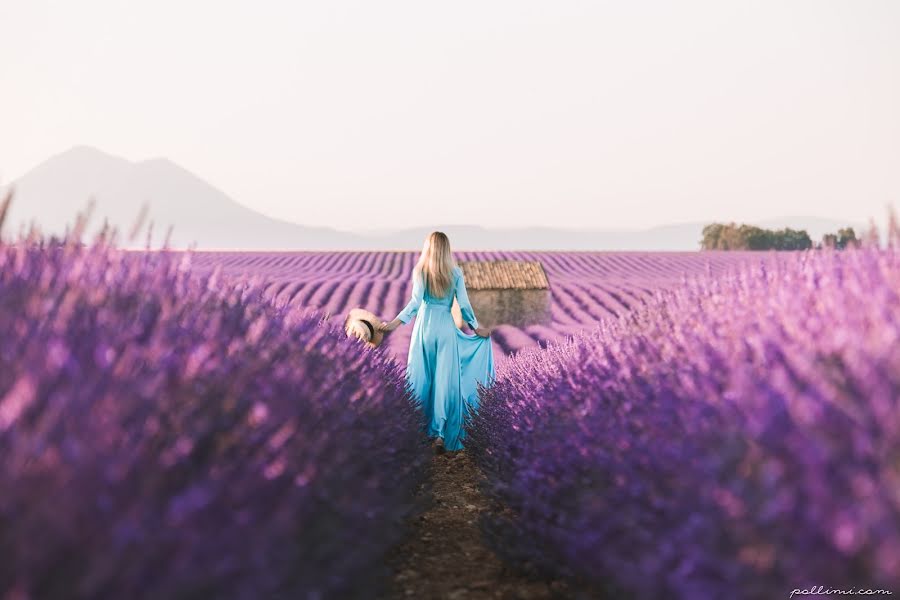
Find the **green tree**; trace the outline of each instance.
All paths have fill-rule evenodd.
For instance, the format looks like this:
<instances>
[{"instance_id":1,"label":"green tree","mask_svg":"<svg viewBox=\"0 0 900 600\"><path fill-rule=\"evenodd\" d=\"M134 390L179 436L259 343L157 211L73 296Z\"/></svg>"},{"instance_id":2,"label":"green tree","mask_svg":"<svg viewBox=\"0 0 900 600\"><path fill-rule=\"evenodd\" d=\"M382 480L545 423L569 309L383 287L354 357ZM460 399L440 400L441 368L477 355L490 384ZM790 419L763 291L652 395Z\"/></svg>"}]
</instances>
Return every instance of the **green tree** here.
<instances>
[{"instance_id":1,"label":"green tree","mask_svg":"<svg viewBox=\"0 0 900 600\"><path fill-rule=\"evenodd\" d=\"M803 250L811 248L813 244L811 239L805 230L784 229L777 231L770 230L747 224L738 225L734 223L725 224L713 223L704 227L702 231L701 248L705 250Z\"/></svg>"},{"instance_id":2,"label":"green tree","mask_svg":"<svg viewBox=\"0 0 900 600\"><path fill-rule=\"evenodd\" d=\"M718 223L712 223L704 227L702 231L702 238L700 242L701 249L706 250L713 250L718 249L718 243L725 225Z\"/></svg>"},{"instance_id":3,"label":"green tree","mask_svg":"<svg viewBox=\"0 0 900 600\"><path fill-rule=\"evenodd\" d=\"M840 228L837 233L827 233L823 235L822 242L820 247L827 248L831 248L841 250L848 248L853 248L857 247L861 244L861 240L857 238L855 231L852 227Z\"/></svg>"},{"instance_id":4,"label":"green tree","mask_svg":"<svg viewBox=\"0 0 900 600\"><path fill-rule=\"evenodd\" d=\"M839 249L844 249L849 247L853 248L859 246L859 241L853 228L851 227L847 227L838 230L836 244Z\"/></svg>"}]
</instances>

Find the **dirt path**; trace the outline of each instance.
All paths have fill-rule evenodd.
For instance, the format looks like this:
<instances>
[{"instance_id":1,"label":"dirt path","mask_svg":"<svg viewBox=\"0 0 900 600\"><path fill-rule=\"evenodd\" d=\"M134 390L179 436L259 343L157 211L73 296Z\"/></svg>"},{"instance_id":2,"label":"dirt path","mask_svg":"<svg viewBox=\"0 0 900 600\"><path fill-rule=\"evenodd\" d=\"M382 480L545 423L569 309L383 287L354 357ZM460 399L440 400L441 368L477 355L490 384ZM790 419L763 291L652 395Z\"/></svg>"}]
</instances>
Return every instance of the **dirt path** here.
<instances>
[{"instance_id":1,"label":"dirt path","mask_svg":"<svg viewBox=\"0 0 900 600\"><path fill-rule=\"evenodd\" d=\"M395 573L390 599L457 600L557 600L569 597L563 584L555 582L534 581L512 571L485 545L478 524L479 513L488 509L488 503L479 492L477 480L480 474L470 457L463 451L458 453L447 453L434 456L431 467L432 472L431 495L426 485L421 491L428 508L416 521L406 542L399 547L391 562Z\"/></svg>"}]
</instances>

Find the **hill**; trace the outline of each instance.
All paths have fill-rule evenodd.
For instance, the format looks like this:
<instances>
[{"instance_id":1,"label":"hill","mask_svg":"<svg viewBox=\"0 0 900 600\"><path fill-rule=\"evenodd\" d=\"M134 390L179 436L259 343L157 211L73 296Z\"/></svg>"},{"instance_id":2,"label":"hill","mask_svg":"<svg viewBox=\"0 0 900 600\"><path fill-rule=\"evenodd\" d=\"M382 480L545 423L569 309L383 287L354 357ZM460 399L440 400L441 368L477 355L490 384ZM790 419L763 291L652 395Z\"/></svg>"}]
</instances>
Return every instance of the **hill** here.
<instances>
[{"instance_id":1,"label":"hill","mask_svg":"<svg viewBox=\"0 0 900 600\"><path fill-rule=\"evenodd\" d=\"M61 233L87 205L90 199L95 200L94 229L100 226L104 218L123 232L129 231L146 203L156 232L154 237L160 243L169 226L173 227L172 245L180 248L195 243L202 248L307 248L340 249L352 244L353 235L326 228L303 226L270 218L239 204L199 177L166 159L157 159L133 162L84 146L78 146L47 160L10 184L15 193L9 219L13 228L35 221L46 232Z\"/></svg>"},{"instance_id":2,"label":"hill","mask_svg":"<svg viewBox=\"0 0 900 600\"><path fill-rule=\"evenodd\" d=\"M391 230L348 232L325 227L312 227L271 218L240 204L198 176L171 161L161 158L134 162L85 146L77 146L45 161L8 186L14 188L15 196L6 231L35 222L47 233L62 233L92 198L95 202L93 229L99 228L104 218L125 234L131 229L145 204L155 228L154 241L159 245L169 227L173 227L172 246L182 248L194 244L200 249L289 250L409 250L419 248L428 231L439 229L449 234L456 250L558 250L681 251L698 249L704 222L677 223L641 230L587 228L575 230L548 227L498 228L447 224ZM788 227L806 229L815 241L826 231L835 231L848 223L814 217L795 216L758 222L760 226L774 228ZM142 237L134 245L142 246L146 238ZM861 229L864 224L851 224Z\"/></svg>"}]
</instances>

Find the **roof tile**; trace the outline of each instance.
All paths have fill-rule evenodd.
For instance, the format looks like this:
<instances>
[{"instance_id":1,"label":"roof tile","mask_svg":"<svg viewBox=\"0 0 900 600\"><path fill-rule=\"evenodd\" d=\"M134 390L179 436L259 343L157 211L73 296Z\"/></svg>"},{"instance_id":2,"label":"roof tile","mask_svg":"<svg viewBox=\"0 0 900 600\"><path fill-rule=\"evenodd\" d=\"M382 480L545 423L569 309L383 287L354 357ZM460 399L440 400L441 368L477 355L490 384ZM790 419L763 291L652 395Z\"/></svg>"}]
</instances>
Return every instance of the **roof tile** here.
<instances>
[{"instance_id":1,"label":"roof tile","mask_svg":"<svg viewBox=\"0 0 900 600\"><path fill-rule=\"evenodd\" d=\"M549 289L549 282L540 262L536 261L461 261L459 264L463 271L467 289Z\"/></svg>"}]
</instances>

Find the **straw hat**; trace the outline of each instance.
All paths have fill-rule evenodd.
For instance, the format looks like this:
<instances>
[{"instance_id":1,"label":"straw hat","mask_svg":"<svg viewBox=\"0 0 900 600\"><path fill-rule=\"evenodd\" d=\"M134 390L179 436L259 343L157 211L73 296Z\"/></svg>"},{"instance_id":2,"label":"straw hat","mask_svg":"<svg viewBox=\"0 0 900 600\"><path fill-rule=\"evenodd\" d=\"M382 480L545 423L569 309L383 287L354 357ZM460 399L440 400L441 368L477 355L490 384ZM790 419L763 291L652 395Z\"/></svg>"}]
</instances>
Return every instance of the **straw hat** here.
<instances>
[{"instance_id":1,"label":"straw hat","mask_svg":"<svg viewBox=\"0 0 900 600\"><path fill-rule=\"evenodd\" d=\"M372 347L376 347L380 345L383 339L384 333L378 328L382 321L378 316L362 308L354 308L349 312L344 324L345 331L349 337L355 337L365 342Z\"/></svg>"}]
</instances>

